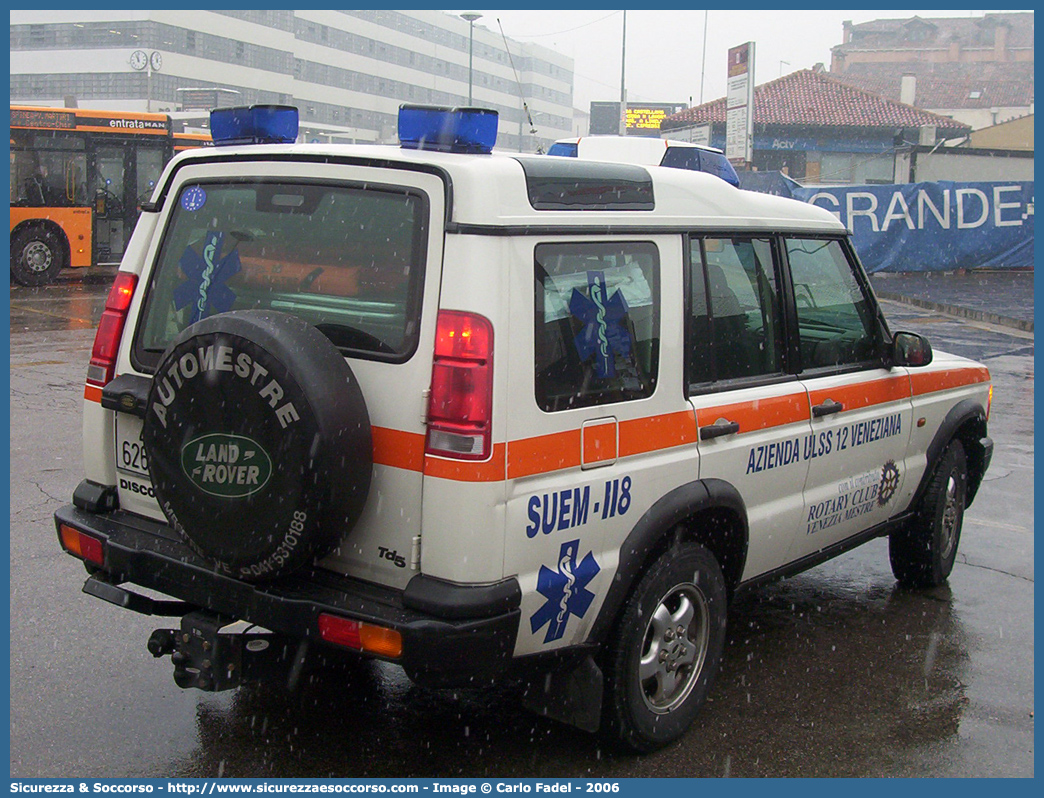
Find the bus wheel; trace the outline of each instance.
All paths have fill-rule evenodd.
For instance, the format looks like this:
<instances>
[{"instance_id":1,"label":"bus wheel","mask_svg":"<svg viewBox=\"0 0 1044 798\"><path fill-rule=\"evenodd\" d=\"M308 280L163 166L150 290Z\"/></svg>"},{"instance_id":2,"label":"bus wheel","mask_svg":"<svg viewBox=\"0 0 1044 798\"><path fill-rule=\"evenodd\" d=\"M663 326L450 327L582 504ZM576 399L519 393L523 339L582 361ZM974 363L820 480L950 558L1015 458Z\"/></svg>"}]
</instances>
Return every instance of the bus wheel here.
<instances>
[{"instance_id":1,"label":"bus wheel","mask_svg":"<svg viewBox=\"0 0 1044 798\"><path fill-rule=\"evenodd\" d=\"M11 273L15 281L26 286L38 286L47 284L53 281L65 264L64 250L57 235L43 227L36 226L20 230L11 238Z\"/></svg>"}]
</instances>

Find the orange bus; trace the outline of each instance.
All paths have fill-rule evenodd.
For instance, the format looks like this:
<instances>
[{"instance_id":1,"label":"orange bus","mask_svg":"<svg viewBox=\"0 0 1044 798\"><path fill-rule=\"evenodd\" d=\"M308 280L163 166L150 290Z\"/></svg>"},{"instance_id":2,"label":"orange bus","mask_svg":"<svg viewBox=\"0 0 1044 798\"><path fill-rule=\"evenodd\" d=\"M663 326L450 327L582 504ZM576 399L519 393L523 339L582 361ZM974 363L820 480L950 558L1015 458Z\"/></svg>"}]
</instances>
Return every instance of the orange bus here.
<instances>
[{"instance_id":1,"label":"orange bus","mask_svg":"<svg viewBox=\"0 0 1044 798\"><path fill-rule=\"evenodd\" d=\"M210 144L209 135L173 133L171 118L165 114L129 113L71 108L10 106L10 230L12 279L24 285L35 286L51 282L63 267L81 267L119 262L143 203L148 200L166 162L179 150Z\"/></svg>"}]
</instances>

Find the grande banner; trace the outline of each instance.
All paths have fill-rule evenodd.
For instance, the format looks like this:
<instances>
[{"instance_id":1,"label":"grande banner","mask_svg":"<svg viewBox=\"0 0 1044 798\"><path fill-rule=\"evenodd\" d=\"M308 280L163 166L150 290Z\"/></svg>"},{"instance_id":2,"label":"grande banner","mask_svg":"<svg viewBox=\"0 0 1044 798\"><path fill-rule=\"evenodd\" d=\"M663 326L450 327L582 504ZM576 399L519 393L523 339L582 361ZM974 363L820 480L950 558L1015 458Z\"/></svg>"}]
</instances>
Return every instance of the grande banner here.
<instances>
[{"instance_id":1,"label":"grande banner","mask_svg":"<svg viewBox=\"0 0 1044 798\"><path fill-rule=\"evenodd\" d=\"M1034 228L1034 181L960 182L944 181L907 184L805 187L778 172L740 172L741 188L798 199L825 208L841 220L853 234L853 241L867 272L906 272L951 271L959 269L1008 269L1033 267Z\"/></svg>"},{"instance_id":2,"label":"grande banner","mask_svg":"<svg viewBox=\"0 0 1044 798\"><path fill-rule=\"evenodd\" d=\"M787 180L792 197L825 208L839 218L852 233L855 247L867 272L906 272L951 271L959 269L1008 269L1033 267L1034 225L1034 182L941 182L839 187L797 187Z\"/></svg>"}]
</instances>

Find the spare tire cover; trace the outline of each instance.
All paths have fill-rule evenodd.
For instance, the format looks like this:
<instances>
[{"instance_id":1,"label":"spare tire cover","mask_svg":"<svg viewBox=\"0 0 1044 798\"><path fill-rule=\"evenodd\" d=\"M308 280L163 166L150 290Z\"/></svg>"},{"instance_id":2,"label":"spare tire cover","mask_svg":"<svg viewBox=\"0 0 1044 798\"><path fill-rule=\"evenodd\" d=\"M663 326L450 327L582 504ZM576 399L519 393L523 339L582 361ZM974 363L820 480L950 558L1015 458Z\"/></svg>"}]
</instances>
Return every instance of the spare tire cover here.
<instances>
[{"instance_id":1,"label":"spare tire cover","mask_svg":"<svg viewBox=\"0 0 1044 798\"><path fill-rule=\"evenodd\" d=\"M292 315L269 311L236 311L206 318L190 326L173 341L159 363L148 398L143 434L154 490L163 513L188 544L222 572L248 581L270 578L290 572L331 551L358 520L368 494L372 468L371 428L362 392L343 356L321 332Z\"/></svg>"}]
</instances>

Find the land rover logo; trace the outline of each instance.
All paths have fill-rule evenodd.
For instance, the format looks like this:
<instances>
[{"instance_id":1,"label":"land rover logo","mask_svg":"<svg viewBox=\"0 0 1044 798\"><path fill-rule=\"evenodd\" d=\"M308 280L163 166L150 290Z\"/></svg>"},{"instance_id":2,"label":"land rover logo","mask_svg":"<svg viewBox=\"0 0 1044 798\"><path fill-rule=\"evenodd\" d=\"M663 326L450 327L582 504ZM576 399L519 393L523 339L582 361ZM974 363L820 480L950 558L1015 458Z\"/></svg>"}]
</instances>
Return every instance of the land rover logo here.
<instances>
[{"instance_id":1,"label":"land rover logo","mask_svg":"<svg viewBox=\"0 0 1044 798\"><path fill-rule=\"evenodd\" d=\"M224 498L239 498L248 496L262 489L272 474L272 460L259 444L244 436L221 433L211 433L191 440L182 448L181 461L183 470L193 484L207 494Z\"/></svg>"}]
</instances>

